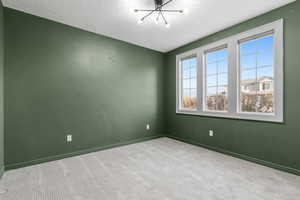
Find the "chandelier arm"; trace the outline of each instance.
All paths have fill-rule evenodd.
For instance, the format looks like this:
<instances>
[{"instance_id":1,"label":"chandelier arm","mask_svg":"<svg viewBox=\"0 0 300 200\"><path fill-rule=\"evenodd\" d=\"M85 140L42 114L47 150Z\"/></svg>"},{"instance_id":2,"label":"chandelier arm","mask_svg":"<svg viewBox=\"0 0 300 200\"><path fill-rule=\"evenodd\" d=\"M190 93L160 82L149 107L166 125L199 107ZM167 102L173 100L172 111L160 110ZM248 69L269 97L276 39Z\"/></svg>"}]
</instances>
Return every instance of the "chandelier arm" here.
<instances>
[{"instance_id":1,"label":"chandelier arm","mask_svg":"<svg viewBox=\"0 0 300 200\"><path fill-rule=\"evenodd\" d=\"M160 10L157 16L156 21L159 21L160 16L161 12Z\"/></svg>"},{"instance_id":2,"label":"chandelier arm","mask_svg":"<svg viewBox=\"0 0 300 200\"><path fill-rule=\"evenodd\" d=\"M163 12L178 12L182 13L184 11L182 10L160 10Z\"/></svg>"},{"instance_id":3,"label":"chandelier arm","mask_svg":"<svg viewBox=\"0 0 300 200\"><path fill-rule=\"evenodd\" d=\"M163 12L161 12L161 15L166 25L167 23L168 25L168 23L163 14Z\"/></svg>"},{"instance_id":4,"label":"chandelier arm","mask_svg":"<svg viewBox=\"0 0 300 200\"><path fill-rule=\"evenodd\" d=\"M140 19L143 20L144 20L149 16L158 10L159 10L164 6L168 4L174 0L170 0L165 3L159 6L155 9L151 11L142 18Z\"/></svg>"},{"instance_id":5,"label":"chandelier arm","mask_svg":"<svg viewBox=\"0 0 300 200\"><path fill-rule=\"evenodd\" d=\"M135 9L136 12L152 12L150 11L157 12L178 12L182 13L184 11L182 10L158 10L148 9L144 9L138 10L140 9Z\"/></svg>"}]
</instances>

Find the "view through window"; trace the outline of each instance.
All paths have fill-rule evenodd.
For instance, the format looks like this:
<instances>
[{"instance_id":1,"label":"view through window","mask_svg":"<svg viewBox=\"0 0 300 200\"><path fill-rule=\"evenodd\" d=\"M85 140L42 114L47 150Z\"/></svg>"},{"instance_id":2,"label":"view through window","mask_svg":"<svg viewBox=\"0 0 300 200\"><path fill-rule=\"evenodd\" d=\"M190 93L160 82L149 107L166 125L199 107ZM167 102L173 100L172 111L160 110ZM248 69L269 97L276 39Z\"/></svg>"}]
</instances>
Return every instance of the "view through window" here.
<instances>
[{"instance_id":1,"label":"view through window","mask_svg":"<svg viewBox=\"0 0 300 200\"><path fill-rule=\"evenodd\" d=\"M197 105L197 58L195 57L190 57L192 58L187 58L182 60L181 63L181 67L182 73L181 78L182 76L182 101L181 99L182 104L182 108L187 109L196 109Z\"/></svg>"},{"instance_id":2,"label":"view through window","mask_svg":"<svg viewBox=\"0 0 300 200\"><path fill-rule=\"evenodd\" d=\"M217 50L210 52L206 52L206 109L213 111L228 111L228 52L227 47L223 49Z\"/></svg>"},{"instance_id":3,"label":"view through window","mask_svg":"<svg viewBox=\"0 0 300 200\"><path fill-rule=\"evenodd\" d=\"M274 113L274 68L274 38L273 34L265 36L256 39L240 43L240 101L241 111L244 112Z\"/></svg>"}]
</instances>

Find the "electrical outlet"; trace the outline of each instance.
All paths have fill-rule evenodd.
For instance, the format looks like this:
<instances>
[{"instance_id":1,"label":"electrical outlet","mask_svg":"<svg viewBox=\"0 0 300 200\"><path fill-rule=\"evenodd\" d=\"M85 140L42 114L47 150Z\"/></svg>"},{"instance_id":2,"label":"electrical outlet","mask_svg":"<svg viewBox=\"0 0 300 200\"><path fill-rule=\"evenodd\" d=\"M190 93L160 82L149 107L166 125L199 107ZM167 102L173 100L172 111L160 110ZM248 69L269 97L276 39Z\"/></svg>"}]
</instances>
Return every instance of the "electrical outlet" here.
<instances>
[{"instance_id":1,"label":"electrical outlet","mask_svg":"<svg viewBox=\"0 0 300 200\"><path fill-rule=\"evenodd\" d=\"M209 136L212 137L214 136L214 131L213 130L209 130Z\"/></svg>"},{"instance_id":2,"label":"electrical outlet","mask_svg":"<svg viewBox=\"0 0 300 200\"><path fill-rule=\"evenodd\" d=\"M67 142L72 142L72 135L67 135Z\"/></svg>"},{"instance_id":3,"label":"electrical outlet","mask_svg":"<svg viewBox=\"0 0 300 200\"><path fill-rule=\"evenodd\" d=\"M146 130L150 130L150 124L146 124Z\"/></svg>"}]
</instances>

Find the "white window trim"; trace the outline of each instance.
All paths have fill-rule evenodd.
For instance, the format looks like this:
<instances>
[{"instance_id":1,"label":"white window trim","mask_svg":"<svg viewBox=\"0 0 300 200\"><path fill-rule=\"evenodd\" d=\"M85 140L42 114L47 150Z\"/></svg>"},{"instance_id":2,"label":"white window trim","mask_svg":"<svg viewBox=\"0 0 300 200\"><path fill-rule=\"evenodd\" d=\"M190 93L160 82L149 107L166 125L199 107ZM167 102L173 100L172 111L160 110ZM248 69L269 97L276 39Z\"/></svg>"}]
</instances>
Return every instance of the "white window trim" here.
<instances>
[{"instance_id":1,"label":"white window trim","mask_svg":"<svg viewBox=\"0 0 300 200\"><path fill-rule=\"evenodd\" d=\"M203 116L227 118L276 122L283 123L283 109L284 107L283 103L284 93L283 85L284 75L284 56L283 33L283 19L281 19L276 21L238 34L218 41L192 50L178 55L176 57L176 113L179 114L198 115ZM240 91L239 82L239 41L241 40L268 31L274 31L274 50L275 48L274 57L274 98L275 112L271 114L263 113L251 113L239 112L239 89ZM207 50L215 48L223 45L226 44L229 53L228 62L229 69L228 70L228 102L229 104L228 111L206 111L205 106L206 102L205 98L205 68L204 57ZM199 103L196 110L182 109L180 108L181 104L181 100L180 96L181 92L180 83L181 85L180 68L180 60L193 55L197 55L197 96Z\"/></svg>"}]
</instances>

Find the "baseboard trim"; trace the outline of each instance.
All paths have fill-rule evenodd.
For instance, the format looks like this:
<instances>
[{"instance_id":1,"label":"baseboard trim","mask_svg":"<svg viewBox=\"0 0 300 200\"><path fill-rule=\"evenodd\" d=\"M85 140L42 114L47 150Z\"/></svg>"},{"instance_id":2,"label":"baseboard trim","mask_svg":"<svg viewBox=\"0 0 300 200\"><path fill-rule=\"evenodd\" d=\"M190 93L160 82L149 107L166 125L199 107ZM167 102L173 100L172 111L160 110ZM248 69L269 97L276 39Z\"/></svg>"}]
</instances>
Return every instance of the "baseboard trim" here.
<instances>
[{"instance_id":1,"label":"baseboard trim","mask_svg":"<svg viewBox=\"0 0 300 200\"><path fill-rule=\"evenodd\" d=\"M184 139L176 137L176 136L167 135L166 137L177 140L183 142L198 146L211 150L228 155L241 159L256 163L261 165L265 166L282 171L294 174L300 176L300 170L293 168L270 162L252 157L245 155L233 152L223 149L203 144L189 140Z\"/></svg>"},{"instance_id":2,"label":"baseboard trim","mask_svg":"<svg viewBox=\"0 0 300 200\"><path fill-rule=\"evenodd\" d=\"M22 162L11 164L5 165L5 171L25 167L42 163L52 161L63 159L69 157L71 157L81 155L98 151L126 145L137 143L154 139L158 138L165 137L165 135L155 135L157 136L152 136L140 138L139 139L131 140L123 142L113 144L109 145L103 146L87 149L77 151L69 153L51 156L37 159L29 161Z\"/></svg>"}]
</instances>

